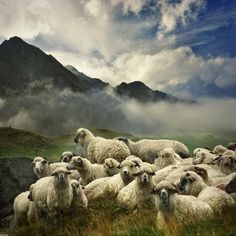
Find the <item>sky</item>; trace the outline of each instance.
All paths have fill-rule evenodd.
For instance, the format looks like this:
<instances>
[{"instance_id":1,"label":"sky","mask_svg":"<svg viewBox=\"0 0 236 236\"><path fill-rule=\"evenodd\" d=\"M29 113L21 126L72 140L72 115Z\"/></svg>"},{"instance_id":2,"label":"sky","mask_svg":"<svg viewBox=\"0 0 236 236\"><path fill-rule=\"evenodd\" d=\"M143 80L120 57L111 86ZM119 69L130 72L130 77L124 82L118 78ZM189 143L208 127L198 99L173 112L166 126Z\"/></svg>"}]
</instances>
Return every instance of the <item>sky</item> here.
<instances>
[{"instance_id":1,"label":"sky","mask_svg":"<svg viewBox=\"0 0 236 236\"><path fill-rule=\"evenodd\" d=\"M182 98L198 99L203 98L236 98L236 0L230 0L100 0L0 0L0 42L13 36L18 36L30 43L37 46L47 53L51 54L64 65L72 65L89 76L99 78L115 86L123 82L142 81L154 90L160 90Z\"/></svg>"}]
</instances>

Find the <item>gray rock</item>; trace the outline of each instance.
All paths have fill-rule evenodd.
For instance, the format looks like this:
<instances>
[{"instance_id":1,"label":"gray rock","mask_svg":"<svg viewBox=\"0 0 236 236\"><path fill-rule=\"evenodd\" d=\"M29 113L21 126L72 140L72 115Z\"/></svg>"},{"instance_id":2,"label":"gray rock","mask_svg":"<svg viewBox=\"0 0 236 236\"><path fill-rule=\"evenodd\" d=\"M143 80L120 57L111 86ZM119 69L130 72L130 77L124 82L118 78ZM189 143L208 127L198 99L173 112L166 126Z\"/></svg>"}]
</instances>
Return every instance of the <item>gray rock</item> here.
<instances>
[{"instance_id":1,"label":"gray rock","mask_svg":"<svg viewBox=\"0 0 236 236\"><path fill-rule=\"evenodd\" d=\"M9 216L13 214L13 202L16 196L20 193L29 189L30 185L36 181L37 179L32 170L31 164L32 160L29 158L25 157L9 158L5 157L0 159L0 220Z\"/></svg>"}]
</instances>

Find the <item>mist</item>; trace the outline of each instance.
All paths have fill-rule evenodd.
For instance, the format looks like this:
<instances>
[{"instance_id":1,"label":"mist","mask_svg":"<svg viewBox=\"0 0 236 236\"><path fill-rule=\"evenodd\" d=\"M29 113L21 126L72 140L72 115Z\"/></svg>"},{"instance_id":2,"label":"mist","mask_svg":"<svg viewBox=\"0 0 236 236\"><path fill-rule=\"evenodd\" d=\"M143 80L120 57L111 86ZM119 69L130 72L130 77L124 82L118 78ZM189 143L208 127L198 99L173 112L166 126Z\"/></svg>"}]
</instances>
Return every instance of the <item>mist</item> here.
<instances>
[{"instance_id":1,"label":"mist","mask_svg":"<svg viewBox=\"0 0 236 236\"><path fill-rule=\"evenodd\" d=\"M171 104L166 102L142 104L134 100L117 97L110 89L97 92L92 92L88 94L75 93L67 89L61 91L51 87L39 94L29 94L9 99L0 98L0 126L10 126L16 128L29 130L46 135L57 135L74 133L79 127L98 128L102 128L132 133L136 135L159 135L168 134L193 133L217 133L236 132L236 108L235 110L236 99L205 99L199 100L197 104L192 105L186 104Z\"/></svg>"}]
</instances>

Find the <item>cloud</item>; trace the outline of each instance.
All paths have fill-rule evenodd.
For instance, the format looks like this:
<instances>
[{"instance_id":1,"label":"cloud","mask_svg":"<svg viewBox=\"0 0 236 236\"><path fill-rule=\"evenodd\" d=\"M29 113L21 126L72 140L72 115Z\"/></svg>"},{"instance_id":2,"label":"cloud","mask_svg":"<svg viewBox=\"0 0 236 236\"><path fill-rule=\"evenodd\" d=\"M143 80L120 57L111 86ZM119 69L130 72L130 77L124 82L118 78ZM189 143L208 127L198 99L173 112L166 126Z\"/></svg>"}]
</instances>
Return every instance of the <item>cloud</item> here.
<instances>
[{"instance_id":1,"label":"cloud","mask_svg":"<svg viewBox=\"0 0 236 236\"><path fill-rule=\"evenodd\" d=\"M162 134L191 133L195 132L200 133L213 133L236 132L236 126L235 122L236 116L235 104L236 99L225 99L221 100L215 99L204 99L195 105L160 103L141 104L134 100L125 100L116 97L111 90L97 92L87 95L73 92L67 89L63 90L48 88L50 92L46 91L36 95L26 95L13 99L4 101L5 105L0 107L1 116L0 119L0 125L30 130L43 134L54 135L70 133L74 133L77 128L82 127L90 127L103 128L128 132L135 134L162 135Z\"/></svg>"},{"instance_id":2,"label":"cloud","mask_svg":"<svg viewBox=\"0 0 236 236\"><path fill-rule=\"evenodd\" d=\"M78 65L77 69L92 77L96 77L110 83L114 86L118 85L122 81L129 83L130 82L139 80L142 81L153 89L167 92L177 96L185 98L185 97L197 99L198 97L203 95L200 90L205 90L211 85L224 91L224 96L229 97L232 95L226 92L236 86L235 74L236 62L236 58L224 57L220 56L218 57L204 58L195 54L190 47L181 47L174 49L164 49L154 54L143 53L142 51L129 53L123 53L116 57L113 61L108 63L102 58L97 58L84 55L69 53L71 54L65 54L62 52L52 52L60 61L63 57L67 64ZM196 86L195 81L199 81ZM178 89L181 85L183 89ZM199 88L197 92L195 86Z\"/></svg>"}]
</instances>

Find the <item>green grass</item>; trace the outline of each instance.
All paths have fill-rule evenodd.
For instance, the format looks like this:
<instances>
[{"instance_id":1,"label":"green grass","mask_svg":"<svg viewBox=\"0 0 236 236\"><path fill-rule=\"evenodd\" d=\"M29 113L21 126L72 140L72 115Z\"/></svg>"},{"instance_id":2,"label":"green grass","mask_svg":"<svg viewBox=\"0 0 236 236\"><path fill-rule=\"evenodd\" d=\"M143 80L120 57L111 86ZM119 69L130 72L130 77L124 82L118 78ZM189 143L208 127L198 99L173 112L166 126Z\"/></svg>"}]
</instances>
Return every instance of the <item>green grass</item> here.
<instances>
[{"instance_id":1,"label":"green grass","mask_svg":"<svg viewBox=\"0 0 236 236\"><path fill-rule=\"evenodd\" d=\"M38 156L43 156L47 158L52 161L56 161L59 160L60 155L63 151L68 150L74 150L77 146L73 141L75 134L64 135L56 136L48 136L48 137L36 134L32 132L6 127L4 128L0 128L0 157L12 157L27 156L31 158ZM219 144L227 145L230 142L236 142L236 134L229 134L227 135L223 134L219 135L207 134L192 134L190 135L186 134L180 135L158 136L134 136L128 133L124 133L102 129L90 129L96 136L101 136L107 138L113 138L119 136L124 136L130 138L135 141L145 138L156 139L174 139L182 142L188 146L191 153L195 147L207 147L211 149L216 145Z\"/></svg>"}]
</instances>

